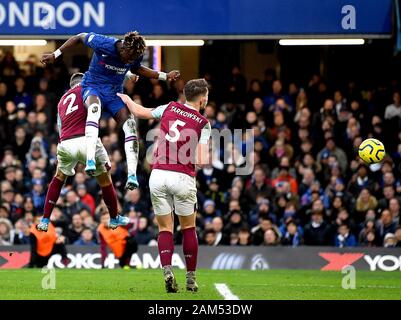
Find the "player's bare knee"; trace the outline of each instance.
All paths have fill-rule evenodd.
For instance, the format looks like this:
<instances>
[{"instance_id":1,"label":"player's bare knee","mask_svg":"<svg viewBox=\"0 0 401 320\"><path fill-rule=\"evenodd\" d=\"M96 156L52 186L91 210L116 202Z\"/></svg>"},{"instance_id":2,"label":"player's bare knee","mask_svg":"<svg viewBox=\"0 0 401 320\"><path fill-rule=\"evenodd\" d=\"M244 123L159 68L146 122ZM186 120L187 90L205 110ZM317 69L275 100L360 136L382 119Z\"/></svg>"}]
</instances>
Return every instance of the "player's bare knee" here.
<instances>
[{"instance_id":1,"label":"player's bare knee","mask_svg":"<svg viewBox=\"0 0 401 320\"><path fill-rule=\"evenodd\" d=\"M100 98L94 95L92 95L88 96L85 100L85 105L87 108L92 104L96 104L100 105L101 103L100 99L98 99Z\"/></svg>"},{"instance_id":2,"label":"player's bare knee","mask_svg":"<svg viewBox=\"0 0 401 320\"><path fill-rule=\"evenodd\" d=\"M180 216L179 219L180 224L181 228L181 230L192 228L196 226L196 218L195 214L192 214L188 216Z\"/></svg>"},{"instance_id":3,"label":"player's bare knee","mask_svg":"<svg viewBox=\"0 0 401 320\"><path fill-rule=\"evenodd\" d=\"M111 178L109 174L110 173L105 172L96 177L96 178L100 187L106 187L112 183Z\"/></svg>"},{"instance_id":4,"label":"player's bare knee","mask_svg":"<svg viewBox=\"0 0 401 320\"><path fill-rule=\"evenodd\" d=\"M172 232L173 232L173 222L172 218L170 214L166 215L157 215L156 218L158 226L159 232L165 231Z\"/></svg>"},{"instance_id":5,"label":"player's bare knee","mask_svg":"<svg viewBox=\"0 0 401 320\"><path fill-rule=\"evenodd\" d=\"M186 224L181 224L181 230L192 228L196 227L195 226L195 223L188 223Z\"/></svg>"}]
</instances>

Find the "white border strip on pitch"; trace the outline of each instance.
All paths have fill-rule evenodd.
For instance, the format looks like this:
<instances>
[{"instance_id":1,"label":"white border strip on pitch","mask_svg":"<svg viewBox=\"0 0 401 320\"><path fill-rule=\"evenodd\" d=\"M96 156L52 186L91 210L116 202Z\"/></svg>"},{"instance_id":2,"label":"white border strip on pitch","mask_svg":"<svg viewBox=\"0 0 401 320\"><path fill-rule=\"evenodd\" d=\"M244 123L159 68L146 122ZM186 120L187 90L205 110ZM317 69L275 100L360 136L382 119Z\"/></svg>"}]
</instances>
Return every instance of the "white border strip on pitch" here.
<instances>
[{"instance_id":1,"label":"white border strip on pitch","mask_svg":"<svg viewBox=\"0 0 401 320\"><path fill-rule=\"evenodd\" d=\"M234 295L226 284L222 283L215 283L215 286L217 290L224 299L225 300L240 300L238 296Z\"/></svg>"}]
</instances>

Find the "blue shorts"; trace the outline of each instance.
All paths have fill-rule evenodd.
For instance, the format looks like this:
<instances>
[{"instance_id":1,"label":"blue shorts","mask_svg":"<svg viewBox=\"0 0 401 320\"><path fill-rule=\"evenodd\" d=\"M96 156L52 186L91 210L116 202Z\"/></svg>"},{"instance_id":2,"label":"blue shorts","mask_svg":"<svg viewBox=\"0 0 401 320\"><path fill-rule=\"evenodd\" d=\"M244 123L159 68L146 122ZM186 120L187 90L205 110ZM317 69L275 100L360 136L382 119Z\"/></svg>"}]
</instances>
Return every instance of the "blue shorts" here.
<instances>
[{"instance_id":1,"label":"blue shorts","mask_svg":"<svg viewBox=\"0 0 401 320\"><path fill-rule=\"evenodd\" d=\"M98 96L101 101L101 106L102 110L106 111L114 117L121 109L125 107L125 105L121 99L116 95L117 91L113 91L102 88L98 88L93 86L88 86L82 85L82 96L84 103L88 96L93 95Z\"/></svg>"}]
</instances>

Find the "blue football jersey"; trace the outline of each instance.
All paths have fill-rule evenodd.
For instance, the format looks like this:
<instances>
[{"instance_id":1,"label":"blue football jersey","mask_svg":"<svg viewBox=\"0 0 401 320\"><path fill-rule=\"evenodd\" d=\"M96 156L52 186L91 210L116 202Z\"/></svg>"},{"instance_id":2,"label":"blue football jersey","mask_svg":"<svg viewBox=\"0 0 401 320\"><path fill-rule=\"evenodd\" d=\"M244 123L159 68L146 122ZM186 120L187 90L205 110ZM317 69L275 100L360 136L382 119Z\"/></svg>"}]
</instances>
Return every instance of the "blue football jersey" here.
<instances>
[{"instance_id":1,"label":"blue football jersey","mask_svg":"<svg viewBox=\"0 0 401 320\"><path fill-rule=\"evenodd\" d=\"M85 44L94 50L88 71L85 74L82 84L83 86L102 87L107 90L111 88L115 91L121 91L126 71L138 69L143 58L142 56L136 60L131 64L126 64L122 62L116 47L117 38L102 35L91 32L86 35L84 42Z\"/></svg>"}]
</instances>

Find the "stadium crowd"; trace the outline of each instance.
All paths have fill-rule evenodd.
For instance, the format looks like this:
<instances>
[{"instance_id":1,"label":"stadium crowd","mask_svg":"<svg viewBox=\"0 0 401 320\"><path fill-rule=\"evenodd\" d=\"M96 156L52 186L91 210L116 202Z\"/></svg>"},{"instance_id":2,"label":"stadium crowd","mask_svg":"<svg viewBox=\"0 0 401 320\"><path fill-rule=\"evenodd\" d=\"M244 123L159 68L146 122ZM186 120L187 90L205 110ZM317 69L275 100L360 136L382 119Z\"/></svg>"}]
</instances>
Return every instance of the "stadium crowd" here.
<instances>
[{"instance_id":1,"label":"stadium crowd","mask_svg":"<svg viewBox=\"0 0 401 320\"><path fill-rule=\"evenodd\" d=\"M353 80L341 87L333 87L319 75L314 75L308 84L302 87L295 83L282 84L273 70L267 70L264 79L247 81L238 67L234 67L224 83L216 83L211 75L204 75L210 84L210 97L205 113L214 129L254 129L254 151L243 156L249 137L224 145L211 156L211 164L198 171L198 208L197 223L200 242L206 245L259 246L272 246L329 245L341 247L360 246L401 246L400 204L401 196L401 103L399 82L373 88L361 88ZM6 52L0 59L0 245L29 244L30 226L37 215L42 215L46 191L56 166L56 149L58 138L56 122L57 102L67 88L69 77L68 70L61 60L44 69L33 55L24 64L17 63L11 52ZM122 213L131 218L129 233L141 244L155 245L157 236L147 185L151 166L144 160L149 143L144 138L149 130L157 126L156 122L142 120L138 122L141 144L139 171L140 190L125 191L126 169L120 134L113 119L105 115L100 121L100 135L111 159L111 174L118 193ZM98 243L97 229L102 213L106 210L95 180L86 176L81 165L75 176L68 179L51 217L62 243L77 245L93 245ZM126 82L125 91L145 107L153 107L175 100L182 101L183 79L171 84L141 79L138 83ZM358 159L357 148L366 137L375 137L386 145L387 156L380 166L367 166ZM247 159L253 162L254 168L250 175L236 176L235 169L242 166ZM224 148L237 151L223 163ZM176 233L176 244L181 242L180 233Z\"/></svg>"}]
</instances>

